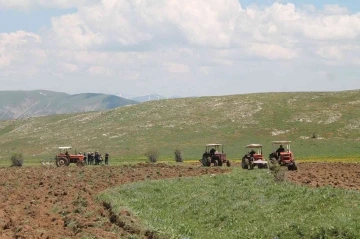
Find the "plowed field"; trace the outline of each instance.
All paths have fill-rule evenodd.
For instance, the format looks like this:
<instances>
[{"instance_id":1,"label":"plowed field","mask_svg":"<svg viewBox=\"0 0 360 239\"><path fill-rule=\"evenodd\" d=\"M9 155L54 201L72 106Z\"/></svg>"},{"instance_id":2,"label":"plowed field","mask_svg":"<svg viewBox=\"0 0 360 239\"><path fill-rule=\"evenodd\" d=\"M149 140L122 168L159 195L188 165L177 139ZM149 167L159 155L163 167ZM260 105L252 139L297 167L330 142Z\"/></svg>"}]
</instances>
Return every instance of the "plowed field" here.
<instances>
[{"instance_id":1,"label":"plowed field","mask_svg":"<svg viewBox=\"0 0 360 239\"><path fill-rule=\"evenodd\" d=\"M360 190L360 164L354 163L298 163L298 171L288 171L286 175L287 179L299 184L312 186L314 187L329 186L341 188Z\"/></svg>"},{"instance_id":2,"label":"plowed field","mask_svg":"<svg viewBox=\"0 0 360 239\"><path fill-rule=\"evenodd\" d=\"M95 195L106 188L141 180L149 180L165 178L194 176L205 174L215 174L224 172L228 169L212 168L204 168L197 166L190 167L162 164L139 164L125 167L113 167L97 166L53 168L34 167L12 168L0 168L0 239L12 238L126 238L132 234L136 234L143 238L151 238L152 233L140 231L133 224L137 220L126 212L121 213L122 218L112 219L108 206L94 200Z\"/></svg>"},{"instance_id":3,"label":"plowed field","mask_svg":"<svg viewBox=\"0 0 360 239\"><path fill-rule=\"evenodd\" d=\"M207 168L199 167L198 164L191 166L185 166L161 164L143 164L120 167L111 167L99 166L52 168L39 167L7 168L0 168L0 238L123 238L136 234L142 238L152 238L152 232L139 230L136 226L137 219L125 211L114 217L108 206L94 200L96 194L107 188L141 180L149 180L165 178L194 176L205 174L214 174L226 172L230 169L213 167ZM286 178L297 183L317 187L327 185L352 189L360 189L360 164L328 163L299 163L299 171L287 171Z\"/></svg>"}]
</instances>

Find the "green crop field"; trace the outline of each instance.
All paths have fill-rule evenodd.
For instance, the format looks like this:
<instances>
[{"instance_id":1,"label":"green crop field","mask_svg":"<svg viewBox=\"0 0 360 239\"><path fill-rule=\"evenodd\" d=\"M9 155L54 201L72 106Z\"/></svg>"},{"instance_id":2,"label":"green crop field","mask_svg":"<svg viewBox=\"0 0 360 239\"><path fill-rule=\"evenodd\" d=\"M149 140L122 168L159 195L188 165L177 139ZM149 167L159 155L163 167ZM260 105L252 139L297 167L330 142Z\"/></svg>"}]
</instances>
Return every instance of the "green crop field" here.
<instances>
[{"instance_id":1,"label":"green crop field","mask_svg":"<svg viewBox=\"0 0 360 239\"><path fill-rule=\"evenodd\" d=\"M98 150L102 153L109 152L114 163L146 160L144 154L148 149L158 149L160 153L160 160L173 160L174 149L179 147L185 160L199 160L204 150L204 145L210 143L223 143L225 151L231 160L238 160L245 154L244 145L251 143L259 143L265 145L263 150L265 157L272 151L271 140L291 140L296 159L305 160L344 158L355 162L360 154L360 114L358 110L360 103L360 91L329 92L267 93L226 96L172 99L153 101L100 112L55 115L14 120L0 121L0 165L14 152L22 152L25 157L25 163L35 163L55 155L59 146L71 146L78 151L86 152Z\"/></svg>"},{"instance_id":2,"label":"green crop field","mask_svg":"<svg viewBox=\"0 0 360 239\"><path fill-rule=\"evenodd\" d=\"M355 238L360 238L360 192L330 188L312 188L295 185L291 183L277 183L273 180L267 170L243 170L234 168L231 173L222 175L208 175L199 177L140 182L106 190L105 192L98 196L98 200L104 201L111 205L115 214L125 209L141 220L140 228L155 230L166 238L219 238L280 238Z\"/></svg>"}]
</instances>

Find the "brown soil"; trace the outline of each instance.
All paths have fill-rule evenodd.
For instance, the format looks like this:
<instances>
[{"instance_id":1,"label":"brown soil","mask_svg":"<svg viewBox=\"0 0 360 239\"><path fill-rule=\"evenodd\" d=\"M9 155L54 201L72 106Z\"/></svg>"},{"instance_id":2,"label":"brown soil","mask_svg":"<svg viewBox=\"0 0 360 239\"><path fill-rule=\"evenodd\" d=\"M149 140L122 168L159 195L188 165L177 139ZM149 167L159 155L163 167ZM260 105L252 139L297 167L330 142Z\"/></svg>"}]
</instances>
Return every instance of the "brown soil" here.
<instances>
[{"instance_id":1,"label":"brown soil","mask_svg":"<svg viewBox=\"0 0 360 239\"><path fill-rule=\"evenodd\" d=\"M341 188L360 190L360 164L354 163L298 163L298 171L289 171L285 174L287 179L299 184L312 186L314 187L329 186Z\"/></svg>"},{"instance_id":2,"label":"brown soil","mask_svg":"<svg viewBox=\"0 0 360 239\"><path fill-rule=\"evenodd\" d=\"M95 195L107 188L127 183L143 180L149 180L165 178L193 176L228 172L229 168L221 168L217 167L203 168L196 164L189 166L141 163L136 165L130 165L122 167L98 166L51 168L40 167L6 168L0 168L0 238L123 238L127 238L135 234L142 238L155 238L154 233L141 228L136 217L125 211L114 213L111 209L111 205L94 200ZM351 189L360 189L360 164L330 163L298 163L299 171L287 171L286 178L296 183L317 187L327 185Z\"/></svg>"},{"instance_id":3,"label":"brown soil","mask_svg":"<svg viewBox=\"0 0 360 239\"><path fill-rule=\"evenodd\" d=\"M148 231L144 231L137 224L137 219L128 212L124 211L117 214L111 211L111 206L95 200L95 195L107 188L141 180L194 176L206 174L214 174L227 172L228 168L211 167L206 169L197 165L187 166L160 164L150 164L143 163L135 165L130 165L122 167L100 166L50 168L39 167L7 168L0 168L0 239L13 238L127 238L134 234L144 238L154 238L154 234Z\"/></svg>"}]
</instances>

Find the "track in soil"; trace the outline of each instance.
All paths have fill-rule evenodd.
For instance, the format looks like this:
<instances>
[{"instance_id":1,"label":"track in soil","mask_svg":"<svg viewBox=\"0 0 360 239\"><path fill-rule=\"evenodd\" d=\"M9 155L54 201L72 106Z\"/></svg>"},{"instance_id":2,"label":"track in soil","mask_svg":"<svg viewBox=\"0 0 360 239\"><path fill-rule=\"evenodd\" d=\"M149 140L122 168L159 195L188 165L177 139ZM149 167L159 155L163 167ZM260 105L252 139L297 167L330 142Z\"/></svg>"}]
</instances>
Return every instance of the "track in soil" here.
<instances>
[{"instance_id":1,"label":"track in soil","mask_svg":"<svg viewBox=\"0 0 360 239\"><path fill-rule=\"evenodd\" d=\"M142 231L131 225L136 220L127 212L122 212L118 215L114 215L109 206L94 200L96 194L107 188L127 183L143 180L149 180L165 178L182 177L228 172L228 168L205 168L198 166L185 166L161 164L142 164L119 167L101 166L48 168L42 167L0 168L0 239L13 238L126 238L136 234L142 238L153 238L152 233L148 231ZM128 221L132 223L128 225L124 223Z\"/></svg>"}]
</instances>

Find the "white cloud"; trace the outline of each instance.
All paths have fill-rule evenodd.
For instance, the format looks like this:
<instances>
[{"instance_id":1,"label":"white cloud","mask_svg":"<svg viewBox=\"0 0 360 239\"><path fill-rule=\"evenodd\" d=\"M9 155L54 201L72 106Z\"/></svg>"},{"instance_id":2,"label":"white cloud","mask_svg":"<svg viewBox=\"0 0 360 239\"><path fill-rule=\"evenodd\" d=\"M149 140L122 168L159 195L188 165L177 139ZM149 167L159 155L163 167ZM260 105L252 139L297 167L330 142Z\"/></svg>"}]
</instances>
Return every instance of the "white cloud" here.
<instances>
[{"instance_id":1,"label":"white cloud","mask_svg":"<svg viewBox=\"0 0 360 239\"><path fill-rule=\"evenodd\" d=\"M242 87L231 87L253 79L270 78L280 82L290 78L299 82L286 85L284 89L303 89L314 84L314 79L324 80L318 87L324 87L326 80L323 73L330 75L335 88L339 74L332 71L358 66L360 51L360 13L350 13L349 9L336 5L327 5L322 9L316 9L312 4L302 8L290 3L284 4L277 2L264 7L253 5L247 8L242 7L238 0L182 0L114 0L72 1L66 0L8 1L0 0L0 7L29 9L41 7L46 8L62 8L77 7L77 12L52 18L50 28L37 33L20 31L0 34L0 67L4 70L0 75L20 78L27 74L34 76L39 85L47 79L47 86L52 88L58 78L79 85L84 92L87 88L86 80L90 74L93 83L95 79L100 79L96 89L114 84L128 90L137 89L142 95L151 90L156 90L155 85L165 85L167 80L171 80L173 85L167 85L166 90L181 88L184 94L195 94L195 89L203 89L204 81L228 82L221 85L224 92L233 93ZM197 86L184 86L180 83L185 74L179 73L186 73L186 78ZM354 78L349 72L348 85L354 86ZM266 86L271 90L274 86L258 82L259 87ZM357 68L351 68L350 72L358 72Z\"/></svg>"},{"instance_id":2,"label":"white cloud","mask_svg":"<svg viewBox=\"0 0 360 239\"><path fill-rule=\"evenodd\" d=\"M61 47L69 49L87 49L97 45L101 44L102 38L100 35L92 31L86 22L77 14L69 14L56 18L52 18L52 31L49 36L55 40L51 43L54 43Z\"/></svg>"},{"instance_id":3,"label":"white cloud","mask_svg":"<svg viewBox=\"0 0 360 239\"><path fill-rule=\"evenodd\" d=\"M273 44L265 44L255 43L250 46L249 50L256 55L262 57L264 57L271 60L284 59L288 60L296 58L298 54L296 51L297 50L289 49Z\"/></svg>"},{"instance_id":4,"label":"white cloud","mask_svg":"<svg viewBox=\"0 0 360 239\"><path fill-rule=\"evenodd\" d=\"M54 18L52 20L52 24L53 36L57 38L59 43L64 46L71 47L77 47L82 49L95 47L114 48L124 49L128 46L132 46L149 42L161 41L163 43L169 39L174 39L181 42L183 41L198 46L227 47L230 45L233 31L235 27L236 19L241 8L240 4L235 0L218 1L218 0L183 1L169 0L165 1L153 0L142 1L124 0L115 1L109 0L105 0L100 3L88 7L80 8L77 13Z\"/></svg>"},{"instance_id":5,"label":"white cloud","mask_svg":"<svg viewBox=\"0 0 360 239\"><path fill-rule=\"evenodd\" d=\"M0 9L11 9L30 10L36 8L59 8L63 9L76 7L80 7L84 6L98 2L100 2L100 0L50 0L52 1L46 0L0 0Z\"/></svg>"},{"instance_id":6,"label":"white cloud","mask_svg":"<svg viewBox=\"0 0 360 239\"><path fill-rule=\"evenodd\" d=\"M332 44L334 45L326 44L328 45L319 46L316 51L316 54L325 59L330 60L341 62L343 64L352 64L356 62L356 60L360 53L360 44L358 45L342 44Z\"/></svg>"},{"instance_id":7,"label":"white cloud","mask_svg":"<svg viewBox=\"0 0 360 239\"><path fill-rule=\"evenodd\" d=\"M78 70L78 66L74 64L64 63L62 64L61 65L61 66L64 72L68 73L72 73L77 71Z\"/></svg>"},{"instance_id":8,"label":"white cloud","mask_svg":"<svg viewBox=\"0 0 360 239\"><path fill-rule=\"evenodd\" d=\"M336 4L337 5L331 4L327 4L325 5L324 6L324 12L327 14L333 15L340 14L338 15L348 14L349 12L349 11L346 7L342 7Z\"/></svg>"},{"instance_id":9,"label":"white cloud","mask_svg":"<svg viewBox=\"0 0 360 239\"><path fill-rule=\"evenodd\" d=\"M183 64L174 63L172 62L168 62L164 64L167 69L168 72L173 73L188 73L190 71L189 67Z\"/></svg>"},{"instance_id":10,"label":"white cloud","mask_svg":"<svg viewBox=\"0 0 360 239\"><path fill-rule=\"evenodd\" d=\"M297 8L291 3L285 4L275 3L263 9L255 7L243 9L237 0L227 0L223 1L215 0L183 1L169 0L165 1L153 0L142 1L122 0L115 1L111 0L105 0L87 7L80 8L77 13L52 18L52 37L57 44L65 48L76 49L86 49L115 50L122 51L128 49L138 50L155 48L161 45L189 45L195 47L227 48L237 46L249 45L254 48L253 44L262 43L273 44L279 47L272 47L272 52L279 50L278 54L284 54L284 47L291 51L301 40L301 35L303 40L354 40L360 36L360 14L348 14L345 9L335 5L326 5L324 11L312 12ZM289 59L292 59L294 54L290 54Z\"/></svg>"},{"instance_id":11,"label":"white cloud","mask_svg":"<svg viewBox=\"0 0 360 239\"><path fill-rule=\"evenodd\" d=\"M93 75L108 75L110 74L110 70L104 67L100 66L92 66L94 67L90 67L88 70L89 73Z\"/></svg>"},{"instance_id":12,"label":"white cloud","mask_svg":"<svg viewBox=\"0 0 360 239\"><path fill-rule=\"evenodd\" d=\"M3 67L9 66L12 62L16 60L20 60L24 59L24 56L33 56L36 58L44 58L45 56L43 51L37 48L41 42L41 37L34 33L22 31L18 31L10 33L0 33L0 68Z\"/></svg>"},{"instance_id":13,"label":"white cloud","mask_svg":"<svg viewBox=\"0 0 360 239\"><path fill-rule=\"evenodd\" d=\"M41 37L38 35L30 32L20 31L22 30L10 33L1 33L0 36L0 46L4 46L11 47L17 46L25 44L32 42L39 43L41 43Z\"/></svg>"}]
</instances>

